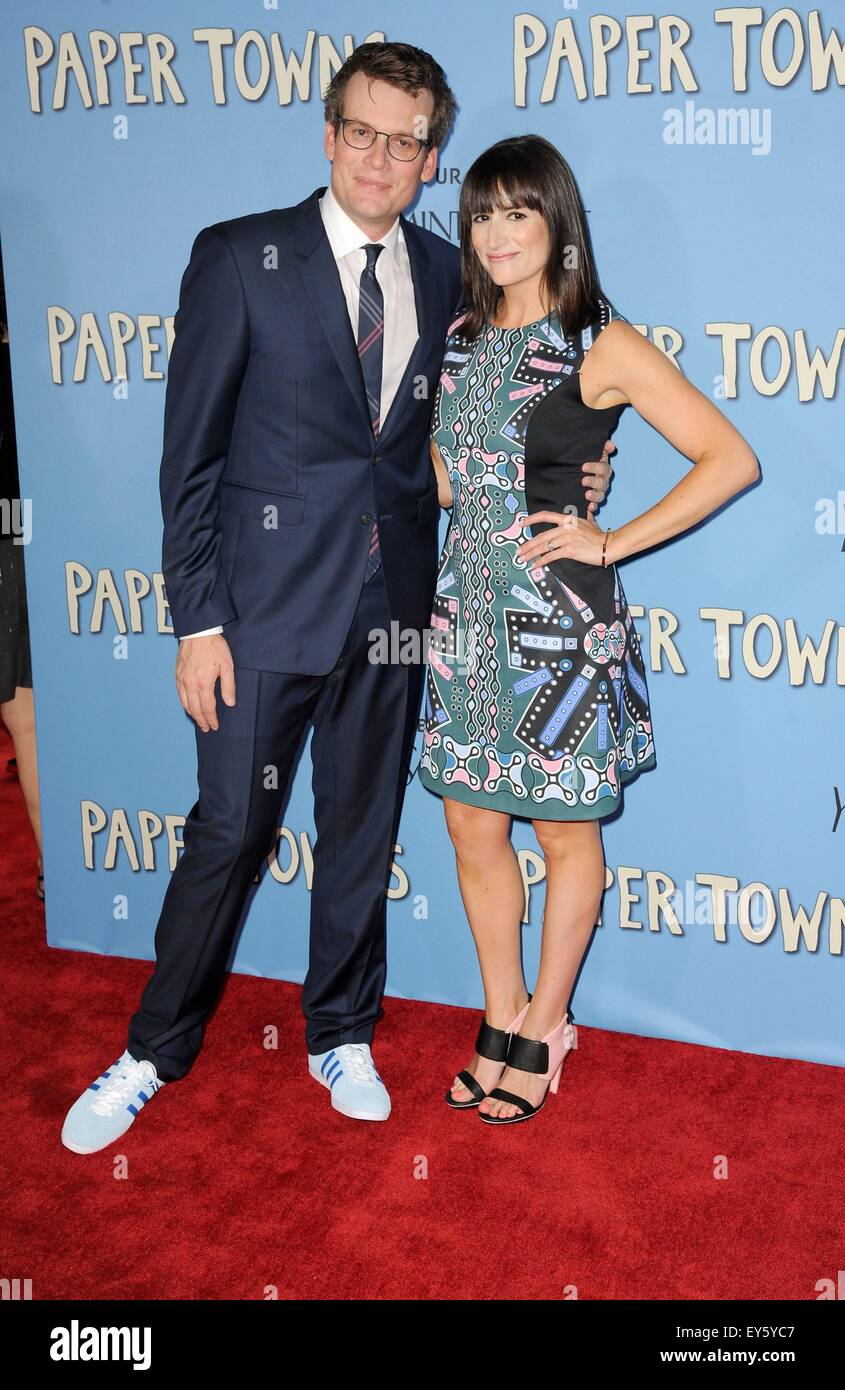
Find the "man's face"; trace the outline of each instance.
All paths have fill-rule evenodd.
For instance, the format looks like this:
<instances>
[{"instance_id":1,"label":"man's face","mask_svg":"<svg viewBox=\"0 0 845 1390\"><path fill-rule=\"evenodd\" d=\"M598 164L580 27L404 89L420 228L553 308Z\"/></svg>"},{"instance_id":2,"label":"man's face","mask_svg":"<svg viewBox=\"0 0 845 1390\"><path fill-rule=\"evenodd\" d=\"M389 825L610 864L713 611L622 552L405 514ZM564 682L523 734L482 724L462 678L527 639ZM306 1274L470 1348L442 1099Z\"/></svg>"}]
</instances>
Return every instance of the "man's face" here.
<instances>
[{"instance_id":1,"label":"man's face","mask_svg":"<svg viewBox=\"0 0 845 1390\"><path fill-rule=\"evenodd\" d=\"M336 134L331 123L326 123L323 149L332 163L331 186L335 197L350 217L374 240L384 235L396 218L413 200L420 184L433 179L437 158L437 148L425 148L411 161L398 160L388 153L386 140L380 134L368 149L354 148L345 141L341 129ZM369 79L365 73L356 72L348 82L342 106L342 116L362 122L382 132L426 138L434 104L432 93L424 88L415 97L383 81Z\"/></svg>"}]
</instances>

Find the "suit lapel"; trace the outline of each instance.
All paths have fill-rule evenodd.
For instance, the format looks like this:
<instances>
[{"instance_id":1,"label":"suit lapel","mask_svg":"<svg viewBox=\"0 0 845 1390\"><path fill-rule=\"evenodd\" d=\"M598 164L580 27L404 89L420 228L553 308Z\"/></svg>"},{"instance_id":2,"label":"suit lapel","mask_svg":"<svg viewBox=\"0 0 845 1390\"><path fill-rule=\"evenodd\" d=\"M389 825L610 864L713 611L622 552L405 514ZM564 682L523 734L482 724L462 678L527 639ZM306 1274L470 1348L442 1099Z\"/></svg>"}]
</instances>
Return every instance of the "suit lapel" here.
<instances>
[{"instance_id":1,"label":"suit lapel","mask_svg":"<svg viewBox=\"0 0 845 1390\"><path fill-rule=\"evenodd\" d=\"M296 267L331 346L343 375L360 410L363 422L372 436L372 430L364 380L347 306L337 267L325 229L318 203L326 188L321 186L298 206L298 218L295 235ZM396 424L409 400L409 384L428 354L429 315L425 291L429 254L416 226L402 217L400 221L408 250L416 307L418 335L395 396L378 436L380 444Z\"/></svg>"},{"instance_id":2,"label":"suit lapel","mask_svg":"<svg viewBox=\"0 0 845 1390\"><path fill-rule=\"evenodd\" d=\"M371 435L372 429L364 381L346 302L337 267L325 229L318 203L326 188L321 186L299 206L299 218L295 236L295 247L298 254L297 268L354 399L358 403L364 423Z\"/></svg>"}]
</instances>

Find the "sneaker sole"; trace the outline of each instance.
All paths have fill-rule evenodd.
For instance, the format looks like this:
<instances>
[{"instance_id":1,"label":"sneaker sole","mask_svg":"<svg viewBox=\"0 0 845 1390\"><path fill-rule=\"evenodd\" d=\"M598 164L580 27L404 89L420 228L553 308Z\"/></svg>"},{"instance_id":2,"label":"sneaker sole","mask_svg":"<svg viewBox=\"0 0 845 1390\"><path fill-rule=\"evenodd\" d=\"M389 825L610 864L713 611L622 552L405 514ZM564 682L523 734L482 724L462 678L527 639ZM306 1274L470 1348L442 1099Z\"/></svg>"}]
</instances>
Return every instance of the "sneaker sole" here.
<instances>
[{"instance_id":1,"label":"sneaker sole","mask_svg":"<svg viewBox=\"0 0 845 1390\"><path fill-rule=\"evenodd\" d=\"M61 1141L63 1146L74 1153L82 1155L88 1155L102 1151L118 1141L124 1135L119 1135L114 1139L110 1140L105 1144L95 1148L82 1147L73 1143L62 1137Z\"/></svg>"},{"instance_id":2,"label":"sneaker sole","mask_svg":"<svg viewBox=\"0 0 845 1390\"><path fill-rule=\"evenodd\" d=\"M378 1122L389 1118L390 1110L385 1114L375 1114L344 1107L338 1100L330 1084L321 1076L316 1074L309 1069L309 1075L322 1086L331 1092L332 1108L347 1117Z\"/></svg>"},{"instance_id":3,"label":"sneaker sole","mask_svg":"<svg viewBox=\"0 0 845 1390\"><path fill-rule=\"evenodd\" d=\"M64 1139L62 1139L62 1143L65 1148L77 1154L90 1154L98 1150L83 1148Z\"/></svg>"}]
</instances>

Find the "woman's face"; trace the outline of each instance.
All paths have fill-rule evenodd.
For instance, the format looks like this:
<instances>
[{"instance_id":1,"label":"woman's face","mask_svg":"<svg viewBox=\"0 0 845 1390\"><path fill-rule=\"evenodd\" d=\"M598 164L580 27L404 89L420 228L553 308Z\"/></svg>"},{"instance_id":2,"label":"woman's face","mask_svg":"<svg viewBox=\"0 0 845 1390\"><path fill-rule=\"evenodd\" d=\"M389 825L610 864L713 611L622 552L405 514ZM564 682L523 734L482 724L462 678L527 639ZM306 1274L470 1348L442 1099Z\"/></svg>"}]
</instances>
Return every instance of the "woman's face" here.
<instances>
[{"instance_id":1,"label":"woman's face","mask_svg":"<svg viewBox=\"0 0 845 1390\"><path fill-rule=\"evenodd\" d=\"M479 259L495 284L502 287L513 286L536 279L538 283L548 259L550 244L548 226L541 213L528 208L510 207L477 214L472 221L472 244Z\"/></svg>"}]
</instances>

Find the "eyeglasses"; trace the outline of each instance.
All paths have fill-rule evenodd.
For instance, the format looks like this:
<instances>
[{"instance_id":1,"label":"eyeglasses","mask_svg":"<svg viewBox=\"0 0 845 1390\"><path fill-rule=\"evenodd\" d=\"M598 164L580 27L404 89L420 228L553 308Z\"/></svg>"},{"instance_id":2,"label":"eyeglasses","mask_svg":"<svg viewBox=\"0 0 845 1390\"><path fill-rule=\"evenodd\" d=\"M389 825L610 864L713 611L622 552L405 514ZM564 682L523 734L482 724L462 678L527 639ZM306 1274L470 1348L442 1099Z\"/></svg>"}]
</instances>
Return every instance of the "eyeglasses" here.
<instances>
[{"instance_id":1,"label":"eyeglasses","mask_svg":"<svg viewBox=\"0 0 845 1390\"><path fill-rule=\"evenodd\" d=\"M353 148L366 149L373 145L378 135L385 135L388 152L394 159L407 162L416 159L422 149L429 145L429 141L400 133L389 134L385 132L378 131L368 124L353 118L340 117L339 120L345 142Z\"/></svg>"}]
</instances>

